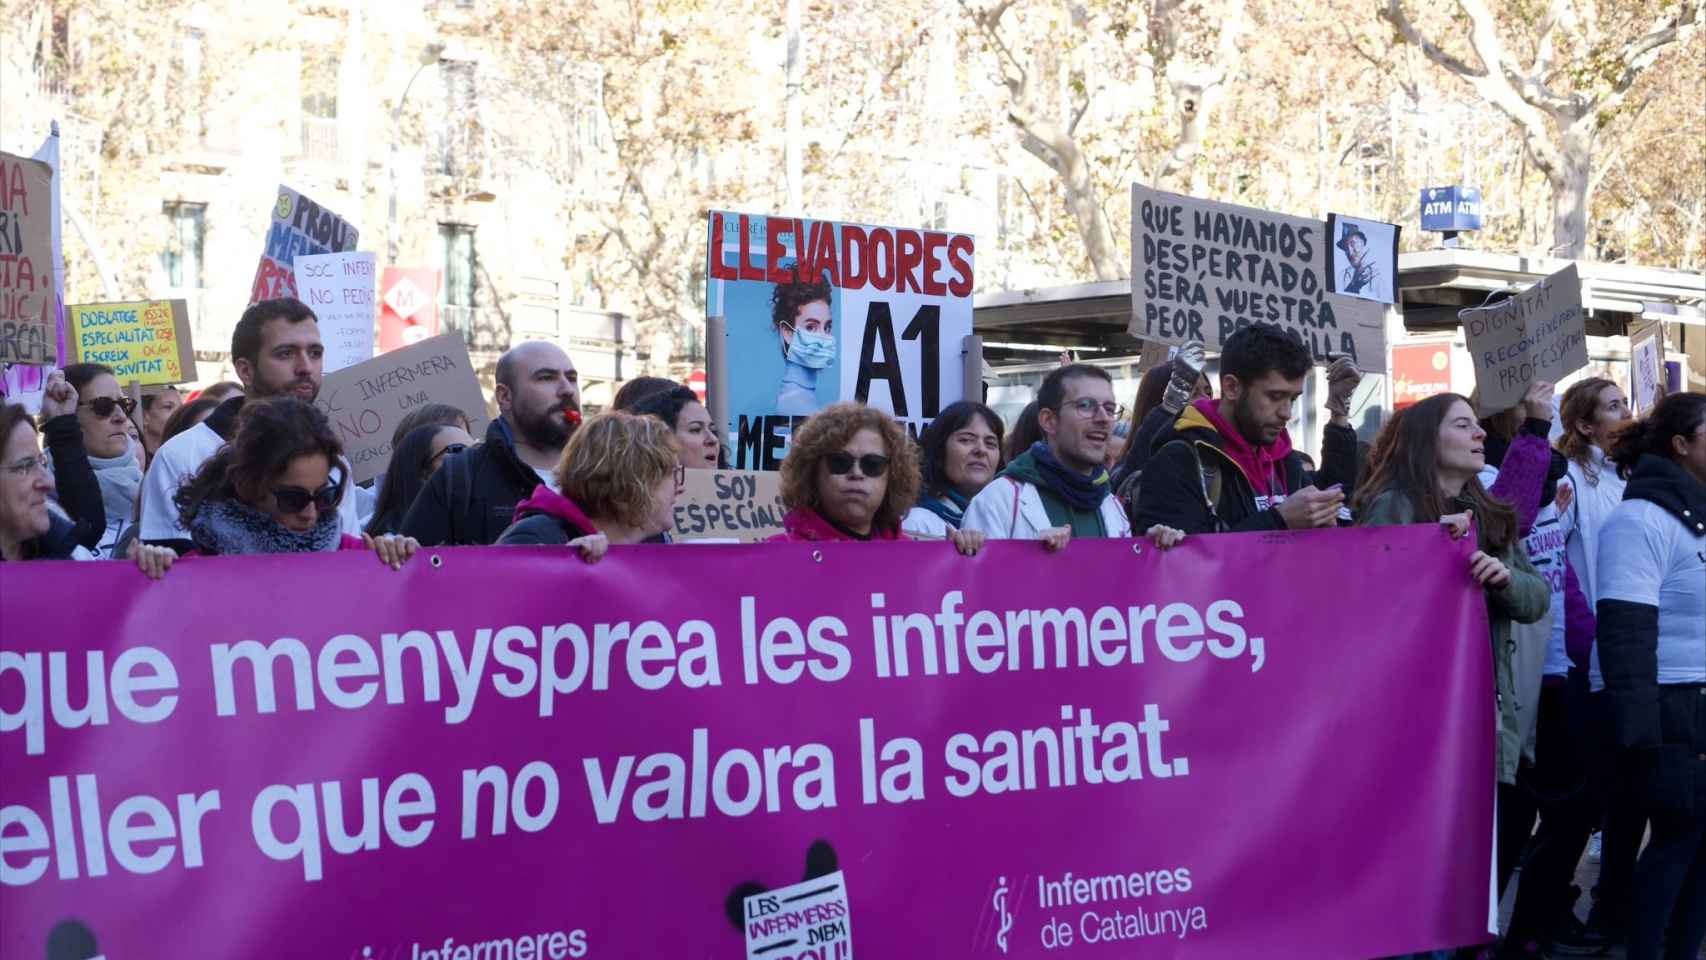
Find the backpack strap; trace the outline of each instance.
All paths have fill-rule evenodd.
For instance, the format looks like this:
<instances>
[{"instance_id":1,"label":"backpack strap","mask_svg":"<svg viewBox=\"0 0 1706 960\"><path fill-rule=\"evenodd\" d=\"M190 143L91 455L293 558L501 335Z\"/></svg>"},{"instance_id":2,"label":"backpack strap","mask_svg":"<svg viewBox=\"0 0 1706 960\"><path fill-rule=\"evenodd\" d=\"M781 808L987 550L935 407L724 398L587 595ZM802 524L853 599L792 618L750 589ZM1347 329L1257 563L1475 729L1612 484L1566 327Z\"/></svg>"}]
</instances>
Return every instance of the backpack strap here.
<instances>
[{"instance_id":1,"label":"backpack strap","mask_svg":"<svg viewBox=\"0 0 1706 960\"><path fill-rule=\"evenodd\" d=\"M1214 524L1214 532L1225 532L1227 526L1218 514L1217 506L1223 490L1224 475L1217 465L1212 465L1203 460L1195 442L1181 441L1186 442L1196 466L1205 504Z\"/></svg>"}]
</instances>

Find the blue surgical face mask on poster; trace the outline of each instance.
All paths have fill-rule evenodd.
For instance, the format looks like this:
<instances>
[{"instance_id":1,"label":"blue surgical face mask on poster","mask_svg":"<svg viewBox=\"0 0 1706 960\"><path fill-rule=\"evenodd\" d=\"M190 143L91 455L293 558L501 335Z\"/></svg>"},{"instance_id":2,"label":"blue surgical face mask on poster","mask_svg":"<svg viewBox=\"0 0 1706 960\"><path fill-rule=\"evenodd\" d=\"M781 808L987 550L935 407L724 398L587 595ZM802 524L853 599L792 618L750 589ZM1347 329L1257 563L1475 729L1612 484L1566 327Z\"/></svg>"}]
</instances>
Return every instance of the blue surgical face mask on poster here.
<instances>
[{"instance_id":1,"label":"blue surgical face mask on poster","mask_svg":"<svg viewBox=\"0 0 1706 960\"><path fill-rule=\"evenodd\" d=\"M788 360L793 363L811 369L820 370L828 368L835 362L836 352L835 341L833 335L810 333L795 329L788 353Z\"/></svg>"}]
</instances>

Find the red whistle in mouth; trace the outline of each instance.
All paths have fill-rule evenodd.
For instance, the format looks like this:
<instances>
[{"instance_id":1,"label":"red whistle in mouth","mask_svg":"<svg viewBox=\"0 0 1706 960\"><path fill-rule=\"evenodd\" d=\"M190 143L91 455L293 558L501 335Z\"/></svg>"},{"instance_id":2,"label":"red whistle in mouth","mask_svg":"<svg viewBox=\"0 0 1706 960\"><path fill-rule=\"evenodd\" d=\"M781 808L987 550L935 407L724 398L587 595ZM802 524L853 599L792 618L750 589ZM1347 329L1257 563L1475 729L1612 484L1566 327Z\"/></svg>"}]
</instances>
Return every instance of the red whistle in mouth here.
<instances>
[{"instance_id":1,"label":"red whistle in mouth","mask_svg":"<svg viewBox=\"0 0 1706 960\"><path fill-rule=\"evenodd\" d=\"M564 409L564 418L570 423L574 425L579 425L582 421L582 416L579 410L575 409Z\"/></svg>"}]
</instances>

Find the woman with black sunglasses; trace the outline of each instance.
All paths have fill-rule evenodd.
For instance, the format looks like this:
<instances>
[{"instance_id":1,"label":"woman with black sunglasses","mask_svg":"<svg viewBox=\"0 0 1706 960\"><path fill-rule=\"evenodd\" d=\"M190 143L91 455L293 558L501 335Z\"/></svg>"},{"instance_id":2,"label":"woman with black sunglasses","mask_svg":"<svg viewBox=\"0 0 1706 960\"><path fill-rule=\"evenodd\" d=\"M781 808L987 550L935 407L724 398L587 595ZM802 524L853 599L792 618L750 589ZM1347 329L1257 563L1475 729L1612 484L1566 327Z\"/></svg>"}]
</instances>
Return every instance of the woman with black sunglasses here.
<instances>
[{"instance_id":1,"label":"woman with black sunglasses","mask_svg":"<svg viewBox=\"0 0 1706 960\"><path fill-rule=\"evenodd\" d=\"M415 553L419 542L393 535L354 537L341 535L337 508L350 486L339 465L341 446L325 415L309 403L287 395L244 403L234 439L219 450L177 493L175 502L198 553L210 555L242 555L332 551L340 549L374 549L382 562L395 569ZM168 547L140 546L137 564L151 577L158 578L171 566L175 553Z\"/></svg>"},{"instance_id":2,"label":"woman with black sunglasses","mask_svg":"<svg viewBox=\"0 0 1706 960\"><path fill-rule=\"evenodd\" d=\"M92 550L102 559L115 558L114 550L126 528L133 524L144 471L138 447L131 437L136 401L124 394L112 369L100 363L80 363L64 367L64 378L78 394L76 417L89 463L99 484L104 510L104 529Z\"/></svg>"},{"instance_id":3,"label":"woman with black sunglasses","mask_svg":"<svg viewBox=\"0 0 1706 960\"><path fill-rule=\"evenodd\" d=\"M848 401L829 406L798 428L782 466L782 498L785 509L784 533L773 539L787 542L902 540L901 522L917 498L921 483L918 453L897 421L881 410ZM982 547L983 535L975 530L949 530L946 535L964 555L973 555Z\"/></svg>"},{"instance_id":4,"label":"woman with black sunglasses","mask_svg":"<svg viewBox=\"0 0 1706 960\"><path fill-rule=\"evenodd\" d=\"M429 479L448 458L465 450L475 443L467 431L457 426L436 424L417 427L407 433L395 448L380 486L380 493L365 533L374 536L400 531L404 516Z\"/></svg>"}]
</instances>

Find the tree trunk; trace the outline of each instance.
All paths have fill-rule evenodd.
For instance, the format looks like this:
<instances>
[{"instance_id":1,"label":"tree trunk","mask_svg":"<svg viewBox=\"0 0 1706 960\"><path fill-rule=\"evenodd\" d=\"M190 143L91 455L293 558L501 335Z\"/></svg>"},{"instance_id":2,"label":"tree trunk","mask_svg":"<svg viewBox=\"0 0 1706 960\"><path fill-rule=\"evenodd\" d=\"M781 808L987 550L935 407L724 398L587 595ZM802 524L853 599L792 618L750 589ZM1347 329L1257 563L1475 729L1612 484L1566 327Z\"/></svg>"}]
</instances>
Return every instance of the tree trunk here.
<instances>
[{"instance_id":1,"label":"tree trunk","mask_svg":"<svg viewBox=\"0 0 1706 960\"><path fill-rule=\"evenodd\" d=\"M1564 131L1559 144L1560 164L1554 176L1550 178L1553 197L1554 230L1552 256L1573 259L1581 258L1585 254L1587 238L1587 220L1592 188L1592 168L1593 136L1578 123Z\"/></svg>"},{"instance_id":2,"label":"tree trunk","mask_svg":"<svg viewBox=\"0 0 1706 960\"><path fill-rule=\"evenodd\" d=\"M1019 110L1011 110L1008 118L1020 129L1022 146L1030 153L1054 169L1061 181L1067 208L1072 214L1097 281L1122 280L1128 274L1121 262L1111 228L1099 202L1087 159L1072 136L1050 123L1029 122Z\"/></svg>"}]
</instances>

